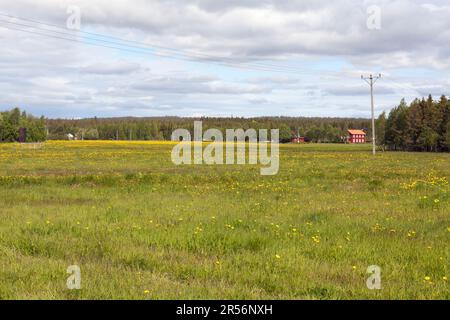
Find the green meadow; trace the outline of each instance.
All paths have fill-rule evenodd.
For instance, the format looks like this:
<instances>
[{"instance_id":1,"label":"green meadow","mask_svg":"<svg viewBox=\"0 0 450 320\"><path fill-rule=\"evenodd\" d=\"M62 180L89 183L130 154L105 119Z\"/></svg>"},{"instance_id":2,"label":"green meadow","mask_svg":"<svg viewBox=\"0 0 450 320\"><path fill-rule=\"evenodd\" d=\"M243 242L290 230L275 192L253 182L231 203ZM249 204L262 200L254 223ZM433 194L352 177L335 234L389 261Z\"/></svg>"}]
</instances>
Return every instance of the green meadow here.
<instances>
[{"instance_id":1,"label":"green meadow","mask_svg":"<svg viewBox=\"0 0 450 320\"><path fill-rule=\"evenodd\" d=\"M169 157L174 144L153 142L50 142L40 145L0 144L0 299L449 299L450 227L450 154L386 152L372 157L369 145L284 145L280 147L280 172L274 176L261 176L259 165L174 165ZM69 290L66 285L67 267L78 264L81 271L81 290ZM369 290L366 284L368 267L373 265L381 267L381 290Z\"/></svg>"}]
</instances>

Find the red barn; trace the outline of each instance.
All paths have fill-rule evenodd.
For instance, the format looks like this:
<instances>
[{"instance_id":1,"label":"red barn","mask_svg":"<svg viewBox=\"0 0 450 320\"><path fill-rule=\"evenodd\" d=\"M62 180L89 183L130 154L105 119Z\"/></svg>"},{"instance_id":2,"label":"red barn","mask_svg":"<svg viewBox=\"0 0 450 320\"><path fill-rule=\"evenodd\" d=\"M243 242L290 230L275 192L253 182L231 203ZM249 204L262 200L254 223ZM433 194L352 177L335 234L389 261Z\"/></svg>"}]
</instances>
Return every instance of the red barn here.
<instances>
[{"instance_id":1,"label":"red barn","mask_svg":"<svg viewBox=\"0 0 450 320\"><path fill-rule=\"evenodd\" d=\"M359 144L360 143L366 143L366 133L362 130L348 130L349 135L348 140L349 143Z\"/></svg>"},{"instance_id":2,"label":"red barn","mask_svg":"<svg viewBox=\"0 0 450 320\"><path fill-rule=\"evenodd\" d=\"M294 137L291 139L291 143L305 143L305 137Z\"/></svg>"}]
</instances>

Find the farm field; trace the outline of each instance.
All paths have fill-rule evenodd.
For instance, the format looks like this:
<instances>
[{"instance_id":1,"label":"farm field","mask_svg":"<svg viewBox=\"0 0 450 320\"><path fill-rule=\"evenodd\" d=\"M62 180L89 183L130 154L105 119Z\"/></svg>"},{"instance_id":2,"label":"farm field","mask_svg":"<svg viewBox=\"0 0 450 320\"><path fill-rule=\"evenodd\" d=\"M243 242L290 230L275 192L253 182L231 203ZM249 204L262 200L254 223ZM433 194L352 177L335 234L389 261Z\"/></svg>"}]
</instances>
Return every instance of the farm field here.
<instances>
[{"instance_id":1,"label":"farm field","mask_svg":"<svg viewBox=\"0 0 450 320\"><path fill-rule=\"evenodd\" d=\"M0 299L450 299L450 253L450 154L380 152L374 159L368 145L284 145L280 147L280 170L277 176L260 176L259 166L246 165L222 166L174 166L169 155L174 144L161 142L91 142L83 141L61 142L50 141L37 148L15 144L0 144ZM381 267L382 290L369 290L366 285L367 269L371 264ZM81 266L82 290L68 290L66 268L71 265Z\"/></svg>"}]
</instances>

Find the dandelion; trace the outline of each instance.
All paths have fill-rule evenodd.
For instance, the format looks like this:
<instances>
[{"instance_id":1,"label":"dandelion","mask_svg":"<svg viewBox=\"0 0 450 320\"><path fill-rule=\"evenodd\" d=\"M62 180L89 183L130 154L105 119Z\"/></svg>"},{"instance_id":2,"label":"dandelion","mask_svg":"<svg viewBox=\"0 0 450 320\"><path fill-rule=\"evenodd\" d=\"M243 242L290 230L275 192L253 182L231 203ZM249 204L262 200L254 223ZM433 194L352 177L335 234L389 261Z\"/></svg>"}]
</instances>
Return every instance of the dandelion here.
<instances>
[{"instance_id":1,"label":"dandelion","mask_svg":"<svg viewBox=\"0 0 450 320\"><path fill-rule=\"evenodd\" d=\"M311 239L317 244L321 243L320 242L320 238L317 234L317 236L312 236Z\"/></svg>"},{"instance_id":2,"label":"dandelion","mask_svg":"<svg viewBox=\"0 0 450 320\"><path fill-rule=\"evenodd\" d=\"M436 202L436 204L440 202L440 200L439 199L435 199L434 202L435 204Z\"/></svg>"},{"instance_id":3,"label":"dandelion","mask_svg":"<svg viewBox=\"0 0 450 320\"><path fill-rule=\"evenodd\" d=\"M352 265L352 269L355 270L358 268L354 265L353 267Z\"/></svg>"},{"instance_id":4,"label":"dandelion","mask_svg":"<svg viewBox=\"0 0 450 320\"><path fill-rule=\"evenodd\" d=\"M278 254L276 254L275 257L277 259L281 259L281 256Z\"/></svg>"},{"instance_id":5,"label":"dandelion","mask_svg":"<svg viewBox=\"0 0 450 320\"><path fill-rule=\"evenodd\" d=\"M429 282L430 280L431 282L431 277L427 276L426 277L425 275L424 280Z\"/></svg>"},{"instance_id":6,"label":"dandelion","mask_svg":"<svg viewBox=\"0 0 450 320\"><path fill-rule=\"evenodd\" d=\"M374 232L379 231L381 231L385 229L378 223L376 223L372 228L372 229Z\"/></svg>"},{"instance_id":7,"label":"dandelion","mask_svg":"<svg viewBox=\"0 0 450 320\"><path fill-rule=\"evenodd\" d=\"M144 290L144 294L147 295L151 292L148 290Z\"/></svg>"},{"instance_id":8,"label":"dandelion","mask_svg":"<svg viewBox=\"0 0 450 320\"><path fill-rule=\"evenodd\" d=\"M447 281L448 281L448 280L447 276L443 276L442 279L442 280Z\"/></svg>"},{"instance_id":9,"label":"dandelion","mask_svg":"<svg viewBox=\"0 0 450 320\"><path fill-rule=\"evenodd\" d=\"M409 231L407 235L409 236L407 237L411 237L411 238L416 236L416 232L414 231Z\"/></svg>"}]
</instances>

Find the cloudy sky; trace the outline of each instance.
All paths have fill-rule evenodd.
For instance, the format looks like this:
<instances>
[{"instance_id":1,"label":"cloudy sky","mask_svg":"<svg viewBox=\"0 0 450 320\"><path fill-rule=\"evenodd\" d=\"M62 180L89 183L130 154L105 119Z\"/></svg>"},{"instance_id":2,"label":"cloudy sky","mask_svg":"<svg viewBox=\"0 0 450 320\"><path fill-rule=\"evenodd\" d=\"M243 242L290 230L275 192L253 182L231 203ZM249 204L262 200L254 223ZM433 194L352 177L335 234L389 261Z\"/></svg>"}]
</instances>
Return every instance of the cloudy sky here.
<instances>
[{"instance_id":1,"label":"cloudy sky","mask_svg":"<svg viewBox=\"0 0 450 320\"><path fill-rule=\"evenodd\" d=\"M375 86L377 113L391 109L404 97L408 100L430 94L437 96L450 93L450 6L447 0L421 1L413 0L365 1L358 0L314 1L292 0L195 0L189 1L167 0L0 0L0 111L18 106L37 115L68 118L118 116L160 116L167 115L190 116L262 116L266 115L364 117L370 116L369 87L359 76L382 73L383 77ZM75 30L77 25L77 7L80 12L80 30Z\"/></svg>"}]
</instances>

